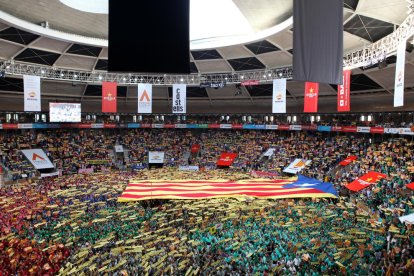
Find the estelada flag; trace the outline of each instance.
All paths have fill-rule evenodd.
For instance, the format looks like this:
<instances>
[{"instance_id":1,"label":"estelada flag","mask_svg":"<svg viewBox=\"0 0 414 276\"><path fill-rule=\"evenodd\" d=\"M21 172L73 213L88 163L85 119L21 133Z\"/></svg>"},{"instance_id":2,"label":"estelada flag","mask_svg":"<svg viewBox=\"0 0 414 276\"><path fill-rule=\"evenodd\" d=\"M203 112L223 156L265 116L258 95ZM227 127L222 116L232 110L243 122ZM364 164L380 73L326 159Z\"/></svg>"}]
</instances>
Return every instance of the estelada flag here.
<instances>
[{"instance_id":1,"label":"estelada flag","mask_svg":"<svg viewBox=\"0 0 414 276\"><path fill-rule=\"evenodd\" d=\"M357 179L350 183L345 187L349 189L356 192L361 190L377 182L381 179L387 177L385 176L387 175L376 172L370 172L366 174Z\"/></svg>"},{"instance_id":2,"label":"estelada flag","mask_svg":"<svg viewBox=\"0 0 414 276\"><path fill-rule=\"evenodd\" d=\"M345 166L349 165L353 161L357 159L357 156L349 156L338 164L342 165L340 166Z\"/></svg>"},{"instance_id":3,"label":"estelada flag","mask_svg":"<svg viewBox=\"0 0 414 276\"><path fill-rule=\"evenodd\" d=\"M102 85L102 112L107 113L116 113L117 111L117 83L115 82L103 82Z\"/></svg>"},{"instance_id":4,"label":"estelada flag","mask_svg":"<svg viewBox=\"0 0 414 276\"><path fill-rule=\"evenodd\" d=\"M304 107L304 112L317 112L318 106L318 97L319 83L310 82L306 82L305 85Z\"/></svg>"},{"instance_id":5,"label":"estelada flag","mask_svg":"<svg viewBox=\"0 0 414 276\"><path fill-rule=\"evenodd\" d=\"M222 153L220 157L217 162L217 165L220 166L230 166L232 165L234 161L237 156L237 154L235 153Z\"/></svg>"},{"instance_id":6,"label":"estelada flag","mask_svg":"<svg viewBox=\"0 0 414 276\"><path fill-rule=\"evenodd\" d=\"M412 190L414 190L414 182L407 184L406 187Z\"/></svg>"},{"instance_id":7,"label":"estelada flag","mask_svg":"<svg viewBox=\"0 0 414 276\"><path fill-rule=\"evenodd\" d=\"M200 145L198 144L193 144L191 148L191 152L194 153L195 153L199 152L200 148Z\"/></svg>"}]
</instances>

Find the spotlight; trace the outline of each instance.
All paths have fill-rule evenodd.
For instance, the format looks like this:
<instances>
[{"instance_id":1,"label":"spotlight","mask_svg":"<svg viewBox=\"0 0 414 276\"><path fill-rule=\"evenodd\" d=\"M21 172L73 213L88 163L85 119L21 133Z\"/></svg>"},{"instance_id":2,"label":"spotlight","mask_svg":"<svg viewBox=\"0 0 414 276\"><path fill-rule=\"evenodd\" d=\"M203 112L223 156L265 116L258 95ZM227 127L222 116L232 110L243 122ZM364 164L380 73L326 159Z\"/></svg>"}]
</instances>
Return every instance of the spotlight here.
<instances>
[{"instance_id":1,"label":"spotlight","mask_svg":"<svg viewBox=\"0 0 414 276\"><path fill-rule=\"evenodd\" d=\"M74 77L75 79L79 76L75 74L73 77Z\"/></svg>"},{"instance_id":2,"label":"spotlight","mask_svg":"<svg viewBox=\"0 0 414 276\"><path fill-rule=\"evenodd\" d=\"M6 74L7 73L3 70L1 70L0 73L0 78L5 78Z\"/></svg>"},{"instance_id":3,"label":"spotlight","mask_svg":"<svg viewBox=\"0 0 414 276\"><path fill-rule=\"evenodd\" d=\"M61 72L60 77L62 77L63 79L64 75L63 72L62 74Z\"/></svg>"},{"instance_id":4,"label":"spotlight","mask_svg":"<svg viewBox=\"0 0 414 276\"><path fill-rule=\"evenodd\" d=\"M185 80L182 78L179 80L182 82Z\"/></svg>"},{"instance_id":5,"label":"spotlight","mask_svg":"<svg viewBox=\"0 0 414 276\"><path fill-rule=\"evenodd\" d=\"M100 80L102 80L103 78L100 74L98 78Z\"/></svg>"}]
</instances>

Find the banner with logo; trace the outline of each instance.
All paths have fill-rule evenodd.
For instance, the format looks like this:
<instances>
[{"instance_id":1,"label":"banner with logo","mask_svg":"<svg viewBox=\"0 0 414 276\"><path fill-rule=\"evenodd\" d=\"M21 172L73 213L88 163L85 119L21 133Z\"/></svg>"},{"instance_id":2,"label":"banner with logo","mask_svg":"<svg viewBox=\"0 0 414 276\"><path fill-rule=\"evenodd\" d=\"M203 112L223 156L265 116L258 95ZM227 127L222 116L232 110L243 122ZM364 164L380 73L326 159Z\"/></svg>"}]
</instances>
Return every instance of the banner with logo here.
<instances>
[{"instance_id":1,"label":"banner with logo","mask_svg":"<svg viewBox=\"0 0 414 276\"><path fill-rule=\"evenodd\" d=\"M225 166L227 167L232 165L234 161L237 156L237 154L235 153L222 153L220 157L217 162L217 165L220 166Z\"/></svg>"},{"instance_id":2,"label":"banner with logo","mask_svg":"<svg viewBox=\"0 0 414 276\"><path fill-rule=\"evenodd\" d=\"M286 79L276 79L274 80L273 81L273 90L272 109L272 113L286 113Z\"/></svg>"},{"instance_id":3,"label":"banner with logo","mask_svg":"<svg viewBox=\"0 0 414 276\"><path fill-rule=\"evenodd\" d=\"M199 166L188 166L180 165L179 168L180 171L199 171Z\"/></svg>"},{"instance_id":4,"label":"banner with logo","mask_svg":"<svg viewBox=\"0 0 414 276\"><path fill-rule=\"evenodd\" d=\"M317 112L318 106L318 97L319 83L311 82L306 82L305 85L304 107L304 112Z\"/></svg>"},{"instance_id":5,"label":"banner with logo","mask_svg":"<svg viewBox=\"0 0 414 276\"><path fill-rule=\"evenodd\" d=\"M152 164L163 164L164 160L164 152L158 151L149 151L149 163Z\"/></svg>"},{"instance_id":6,"label":"banner with logo","mask_svg":"<svg viewBox=\"0 0 414 276\"><path fill-rule=\"evenodd\" d=\"M121 145L115 145L115 152L118 153L123 153L124 151L123 146Z\"/></svg>"},{"instance_id":7,"label":"banner with logo","mask_svg":"<svg viewBox=\"0 0 414 276\"><path fill-rule=\"evenodd\" d=\"M283 172L289 173L296 174L302 170L304 168L312 162L302 159L295 159L290 165L283 170Z\"/></svg>"},{"instance_id":8,"label":"banner with logo","mask_svg":"<svg viewBox=\"0 0 414 276\"><path fill-rule=\"evenodd\" d=\"M404 39L399 45L397 49L397 53L396 70L395 77L394 98L394 107L404 106L404 86L405 64L405 58L406 42Z\"/></svg>"},{"instance_id":9,"label":"banner with logo","mask_svg":"<svg viewBox=\"0 0 414 276\"><path fill-rule=\"evenodd\" d=\"M24 111L41 111L41 92L40 77L36 76L31 76L25 75L23 76L24 84Z\"/></svg>"},{"instance_id":10,"label":"banner with logo","mask_svg":"<svg viewBox=\"0 0 414 276\"><path fill-rule=\"evenodd\" d=\"M145 84L142 83L138 84L138 113L152 113L152 84Z\"/></svg>"},{"instance_id":11,"label":"banner with logo","mask_svg":"<svg viewBox=\"0 0 414 276\"><path fill-rule=\"evenodd\" d=\"M185 114L186 112L186 85L184 84L173 84L173 95L172 93L173 99L172 112L176 114Z\"/></svg>"},{"instance_id":12,"label":"banner with logo","mask_svg":"<svg viewBox=\"0 0 414 276\"><path fill-rule=\"evenodd\" d=\"M191 151L192 153L196 153L200 151L201 146L198 144L193 144L191 147Z\"/></svg>"},{"instance_id":13,"label":"banner with logo","mask_svg":"<svg viewBox=\"0 0 414 276\"><path fill-rule=\"evenodd\" d=\"M350 84L351 70L344 70L343 73L343 85L338 85L338 91L337 110L339 112L349 112L350 110Z\"/></svg>"},{"instance_id":14,"label":"banner with logo","mask_svg":"<svg viewBox=\"0 0 414 276\"><path fill-rule=\"evenodd\" d=\"M103 82L102 85L102 112L107 113L116 113L117 111L117 83L115 82Z\"/></svg>"},{"instance_id":15,"label":"banner with logo","mask_svg":"<svg viewBox=\"0 0 414 276\"><path fill-rule=\"evenodd\" d=\"M346 166L352 163L352 161L356 160L357 158L357 156L348 156L348 157L339 163L342 166Z\"/></svg>"},{"instance_id":16,"label":"banner with logo","mask_svg":"<svg viewBox=\"0 0 414 276\"><path fill-rule=\"evenodd\" d=\"M27 150L21 150L22 152L35 168L39 170L40 169L45 169L54 168L54 166L49 159L42 149L29 149Z\"/></svg>"},{"instance_id":17,"label":"banner with logo","mask_svg":"<svg viewBox=\"0 0 414 276\"><path fill-rule=\"evenodd\" d=\"M51 173L41 173L41 178L52 177L59 176L59 172L55 172Z\"/></svg>"},{"instance_id":18,"label":"banner with logo","mask_svg":"<svg viewBox=\"0 0 414 276\"><path fill-rule=\"evenodd\" d=\"M381 173L375 172L369 172L345 186L347 188L350 190L357 192L377 182L381 179L386 177L386 175Z\"/></svg>"}]
</instances>

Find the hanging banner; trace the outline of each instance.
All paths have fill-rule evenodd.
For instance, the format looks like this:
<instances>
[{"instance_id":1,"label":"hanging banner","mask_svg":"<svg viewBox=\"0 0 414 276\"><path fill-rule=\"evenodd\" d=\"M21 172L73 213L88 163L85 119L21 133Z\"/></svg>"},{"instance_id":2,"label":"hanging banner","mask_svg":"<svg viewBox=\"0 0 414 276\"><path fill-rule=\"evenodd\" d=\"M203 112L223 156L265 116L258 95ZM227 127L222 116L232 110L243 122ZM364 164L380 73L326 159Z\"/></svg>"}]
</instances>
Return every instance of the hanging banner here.
<instances>
[{"instance_id":1,"label":"hanging banner","mask_svg":"<svg viewBox=\"0 0 414 276\"><path fill-rule=\"evenodd\" d=\"M138 84L138 113L152 113L152 84L145 84L142 83Z\"/></svg>"},{"instance_id":2,"label":"hanging banner","mask_svg":"<svg viewBox=\"0 0 414 276\"><path fill-rule=\"evenodd\" d=\"M319 83L310 82L306 82L305 85L304 107L304 112L317 112L318 106L318 97Z\"/></svg>"},{"instance_id":3,"label":"hanging banner","mask_svg":"<svg viewBox=\"0 0 414 276\"><path fill-rule=\"evenodd\" d=\"M102 112L105 113L116 113L117 111L117 83L115 82L103 82L102 85Z\"/></svg>"},{"instance_id":4,"label":"hanging banner","mask_svg":"<svg viewBox=\"0 0 414 276\"><path fill-rule=\"evenodd\" d=\"M338 91L337 110L339 112L349 112L350 110L350 82L351 70L344 70L343 73L343 85L338 85Z\"/></svg>"},{"instance_id":5,"label":"hanging banner","mask_svg":"<svg viewBox=\"0 0 414 276\"><path fill-rule=\"evenodd\" d=\"M386 177L386 175L381 173L375 172L369 172L345 186L347 188L352 191L357 192L371 185L376 183L381 179Z\"/></svg>"},{"instance_id":6,"label":"hanging banner","mask_svg":"<svg viewBox=\"0 0 414 276\"><path fill-rule=\"evenodd\" d=\"M24 111L41 111L41 94L40 77L36 76L31 76L25 75L23 76L24 84Z\"/></svg>"},{"instance_id":7,"label":"hanging banner","mask_svg":"<svg viewBox=\"0 0 414 276\"><path fill-rule=\"evenodd\" d=\"M397 49L397 57L396 66L395 77L394 98L394 107L399 107L404 105L404 86L405 64L405 58L406 42L404 39L404 41L400 43Z\"/></svg>"},{"instance_id":8,"label":"hanging banner","mask_svg":"<svg viewBox=\"0 0 414 276\"><path fill-rule=\"evenodd\" d=\"M186 85L184 84L173 84L173 99L172 112L176 114L185 114L186 112Z\"/></svg>"},{"instance_id":9,"label":"hanging banner","mask_svg":"<svg viewBox=\"0 0 414 276\"><path fill-rule=\"evenodd\" d=\"M148 155L149 160L148 158L150 164L163 164L164 160L164 152L160 151L150 151L149 150Z\"/></svg>"},{"instance_id":10,"label":"hanging banner","mask_svg":"<svg viewBox=\"0 0 414 276\"><path fill-rule=\"evenodd\" d=\"M237 156L237 153L222 153L220 156L220 157L217 162L218 167L219 166L223 166L227 167L232 165Z\"/></svg>"},{"instance_id":11,"label":"hanging banner","mask_svg":"<svg viewBox=\"0 0 414 276\"><path fill-rule=\"evenodd\" d=\"M49 159L45 153L42 149L28 149L26 150L21 150L22 152L30 162L36 169L45 169L54 168L54 166Z\"/></svg>"},{"instance_id":12,"label":"hanging banner","mask_svg":"<svg viewBox=\"0 0 414 276\"><path fill-rule=\"evenodd\" d=\"M286 79L276 79L274 80L273 81L273 90L272 109L272 113L286 113Z\"/></svg>"}]
</instances>

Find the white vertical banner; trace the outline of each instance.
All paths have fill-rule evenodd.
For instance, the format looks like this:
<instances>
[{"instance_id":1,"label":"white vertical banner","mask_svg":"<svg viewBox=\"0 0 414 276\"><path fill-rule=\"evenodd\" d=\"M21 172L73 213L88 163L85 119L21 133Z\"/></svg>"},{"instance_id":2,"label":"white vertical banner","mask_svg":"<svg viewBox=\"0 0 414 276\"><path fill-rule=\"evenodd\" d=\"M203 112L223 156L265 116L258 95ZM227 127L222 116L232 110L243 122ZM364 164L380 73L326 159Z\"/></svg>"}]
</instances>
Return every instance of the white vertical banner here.
<instances>
[{"instance_id":1,"label":"white vertical banner","mask_svg":"<svg viewBox=\"0 0 414 276\"><path fill-rule=\"evenodd\" d=\"M405 58L406 42L404 39L404 41L400 43L397 49L397 53L396 70L395 77L394 98L394 107L404 106L404 85L405 63Z\"/></svg>"},{"instance_id":2,"label":"white vertical banner","mask_svg":"<svg viewBox=\"0 0 414 276\"><path fill-rule=\"evenodd\" d=\"M36 76L31 76L25 75L23 76L24 84L24 111L41 111L41 97L40 92L41 94L40 81L40 77Z\"/></svg>"},{"instance_id":3,"label":"white vertical banner","mask_svg":"<svg viewBox=\"0 0 414 276\"><path fill-rule=\"evenodd\" d=\"M172 92L173 99L172 112L175 113L181 113L185 114L186 112L186 84L173 84L173 94Z\"/></svg>"},{"instance_id":4,"label":"white vertical banner","mask_svg":"<svg viewBox=\"0 0 414 276\"><path fill-rule=\"evenodd\" d=\"M274 80L273 81L273 88L272 107L272 113L286 113L286 79L276 79Z\"/></svg>"},{"instance_id":5,"label":"white vertical banner","mask_svg":"<svg viewBox=\"0 0 414 276\"><path fill-rule=\"evenodd\" d=\"M138 84L138 113L152 113L152 84L145 84L142 83Z\"/></svg>"}]
</instances>

